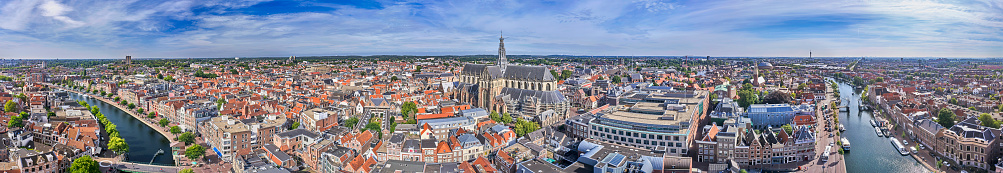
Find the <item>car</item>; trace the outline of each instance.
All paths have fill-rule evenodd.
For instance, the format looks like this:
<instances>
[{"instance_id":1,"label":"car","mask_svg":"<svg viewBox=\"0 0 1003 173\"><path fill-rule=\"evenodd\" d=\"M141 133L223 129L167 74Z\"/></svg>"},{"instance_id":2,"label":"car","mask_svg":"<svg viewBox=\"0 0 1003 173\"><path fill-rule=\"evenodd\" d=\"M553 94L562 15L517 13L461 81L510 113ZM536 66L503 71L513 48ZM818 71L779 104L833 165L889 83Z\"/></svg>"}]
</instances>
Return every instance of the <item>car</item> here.
<instances>
[{"instance_id":1,"label":"car","mask_svg":"<svg viewBox=\"0 0 1003 173\"><path fill-rule=\"evenodd\" d=\"M903 143L903 145L909 145L908 141L904 140L902 141Z\"/></svg>"}]
</instances>

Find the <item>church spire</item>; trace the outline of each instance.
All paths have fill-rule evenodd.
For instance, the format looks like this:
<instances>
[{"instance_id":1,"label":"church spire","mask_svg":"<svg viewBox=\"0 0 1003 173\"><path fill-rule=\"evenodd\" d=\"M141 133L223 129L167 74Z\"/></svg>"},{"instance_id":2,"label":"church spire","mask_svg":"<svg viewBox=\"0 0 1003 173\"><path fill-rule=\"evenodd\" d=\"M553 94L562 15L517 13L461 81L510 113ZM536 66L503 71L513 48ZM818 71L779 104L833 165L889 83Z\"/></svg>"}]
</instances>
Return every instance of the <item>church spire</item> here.
<instances>
[{"instance_id":1,"label":"church spire","mask_svg":"<svg viewBox=\"0 0 1003 173\"><path fill-rule=\"evenodd\" d=\"M507 65L506 52L504 46L504 40L503 33L500 33L498 53L498 62L496 63L500 69L503 74L504 74Z\"/></svg>"}]
</instances>

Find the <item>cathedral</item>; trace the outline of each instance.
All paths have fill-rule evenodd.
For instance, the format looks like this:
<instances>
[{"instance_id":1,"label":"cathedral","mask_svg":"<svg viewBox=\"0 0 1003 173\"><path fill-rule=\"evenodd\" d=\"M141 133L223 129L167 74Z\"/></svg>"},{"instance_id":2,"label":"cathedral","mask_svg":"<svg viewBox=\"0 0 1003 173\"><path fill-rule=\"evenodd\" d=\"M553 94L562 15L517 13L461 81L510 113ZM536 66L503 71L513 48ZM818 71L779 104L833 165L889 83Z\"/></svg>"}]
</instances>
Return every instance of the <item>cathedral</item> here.
<instances>
[{"instance_id":1,"label":"cathedral","mask_svg":"<svg viewBox=\"0 0 1003 173\"><path fill-rule=\"evenodd\" d=\"M500 37L497 63L493 65L479 64L465 64L459 76L459 92L456 97L459 101L471 103L472 106L480 107L500 113L508 113L514 116L531 117L545 126L558 119L562 120L566 118L570 105L569 100L557 90L558 80L552 75L547 67L543 66L508 65L504 45L504 37Z\"/></svg>"}]
</instances>

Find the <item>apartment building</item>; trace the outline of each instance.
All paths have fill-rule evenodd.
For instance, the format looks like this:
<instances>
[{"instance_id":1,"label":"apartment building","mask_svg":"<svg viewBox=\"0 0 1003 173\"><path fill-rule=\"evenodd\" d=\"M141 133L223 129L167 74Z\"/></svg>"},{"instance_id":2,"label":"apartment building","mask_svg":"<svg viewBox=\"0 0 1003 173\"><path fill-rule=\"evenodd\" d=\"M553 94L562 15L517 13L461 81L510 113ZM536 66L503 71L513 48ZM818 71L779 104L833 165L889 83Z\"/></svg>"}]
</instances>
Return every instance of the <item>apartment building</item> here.
<instances>
[{"instance_id":1,"label":"apartment building","mask_svg":"<svg viewBox=\"0 0 1003 173\"><path fill-rule=\"evenodd\" d=\"M941 130L937 133L936 137L938 144L937 153L938 153L962 166L970 166L988 170L989 168L997 162L998 149L1001 136L999 135L1002 131L998 129L994 129L979 125L980 123L976 117L972 117L958 123L948 129Z\"/></svg>"},{"instance_id":2,"label":"apartment building","mask_svg":"<svg viewBox=\"0 0 1003 173\"><path fill-rule=\"evenodd\" d=\"M201 133L207 144L211 146L212 150L224 160L232 162L233 156L245 155L249 153L256 143L256 138L252 132L250 127L242 122L225 116L212 118L203 124L202 132Z\"/></svg>"}]
</instances>

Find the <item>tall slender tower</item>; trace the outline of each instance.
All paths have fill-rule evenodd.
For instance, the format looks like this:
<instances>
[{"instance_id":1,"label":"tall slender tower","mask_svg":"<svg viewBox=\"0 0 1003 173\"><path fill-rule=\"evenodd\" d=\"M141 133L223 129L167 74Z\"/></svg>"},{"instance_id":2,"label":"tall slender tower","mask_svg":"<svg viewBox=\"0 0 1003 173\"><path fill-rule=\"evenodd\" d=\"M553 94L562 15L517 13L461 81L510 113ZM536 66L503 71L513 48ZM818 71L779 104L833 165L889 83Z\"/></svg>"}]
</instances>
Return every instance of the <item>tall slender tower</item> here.
<instances>
[{"instance_id":1,"label":"tall slender tower","mask_svg":"<svg viewBox=\"0 0 1003 173\"><path fill-rule=\"evenodd\" d=\"M500 36L499 40L500 40L498 52L498 62L496 63L499 67L502 74L504 74L506 69L507 64L506 53L504 46L504 40L503 33L501 33Z\"/></svg>"}]
</instances>

